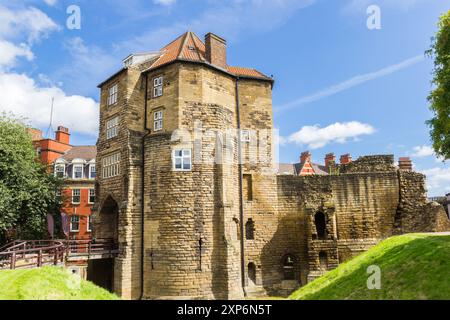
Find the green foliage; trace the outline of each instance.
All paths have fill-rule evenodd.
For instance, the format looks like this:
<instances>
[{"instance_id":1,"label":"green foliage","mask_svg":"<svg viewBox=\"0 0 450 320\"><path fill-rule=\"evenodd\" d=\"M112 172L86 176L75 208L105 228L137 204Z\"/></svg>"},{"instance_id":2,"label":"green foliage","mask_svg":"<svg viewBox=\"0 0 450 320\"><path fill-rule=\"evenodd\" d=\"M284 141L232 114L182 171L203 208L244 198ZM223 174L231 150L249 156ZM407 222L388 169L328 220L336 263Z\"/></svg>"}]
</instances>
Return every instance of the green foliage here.
<instances>
[{"instance_id":1,"label":"green foliage","mask_svg":"<svg viewBox=\"0 0 450 320\"><path fill-rule=\"evenodd\" d=\"M68 270L57 267L42 267L44 268L15 270L0 271L0 300L117 300L118 297L99 287L90 282L81 279L77 276L72 274Z\"/></svg>"},{"instance_id":2,"label":"green foliage","mask_svg":"<svg viewBox=\"0 0 450 320\"><path fill-rule=\"evenodd\" d=\"M55 214L59 212L60 204L55 197L55 193L61 186L62 182L54 177L47 170L38 160L32 142L31 136L23 122L11 115L3 113L0 117L0 244L7 240L6 233L14 230L18 238L26 239L43 237L46 233L46 217L47 213Z\"/></svg>"},{"instance_id":3,"label":"green foliage","mask_svg":"<svg viewBox=\"0 0 450 320\"><path fill-rule=\"evenodd\" d=\"M450 10L446 14L442 15L438 24L439 28L438 32L433 40L431 48L426 53L434 58L434 76L433 83L435 87L429 96L430 108L434 115L427 123L431 129L430 133L433 143L433 147L437 155L441 156L445 159L450 159Z\"/></svg>"},{"instance_id":4,"label":"green foliage","mask_svg":"<svg viewBox=\"0 0 450 320\"><path fill-rule=\"evenodd\" d=\"M342 300L346 299L353 300L365 299L372 300L404 300L435 299L446 300L450 299L450 247L450 235L416 234L408 234L390 238L385 240L366 252L342 264L337 268L327 273L323 276L309 283L292 294L290 299L314 300L319 299L326 300ZM368 267L373 265L380 267L381 273L381 288L368 290L367 285L367 280L372 275L367 273Z\"/></svg>"}]
</instances>

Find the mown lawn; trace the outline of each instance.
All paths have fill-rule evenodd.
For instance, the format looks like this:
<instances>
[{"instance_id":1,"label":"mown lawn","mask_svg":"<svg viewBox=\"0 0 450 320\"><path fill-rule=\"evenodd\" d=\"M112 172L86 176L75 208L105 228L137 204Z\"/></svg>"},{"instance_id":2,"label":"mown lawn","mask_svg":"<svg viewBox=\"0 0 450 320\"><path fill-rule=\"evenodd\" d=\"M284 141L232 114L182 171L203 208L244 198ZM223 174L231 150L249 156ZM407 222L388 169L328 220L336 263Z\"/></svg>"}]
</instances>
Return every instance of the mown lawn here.
<instances>
[{"instance_id":1,"label":"mown lawn","mask_svg":"<svg viewBox=\"0 0 450 320\"><path fill-rule=\"evenodd\" d=\"M13 270L0 271L0 300L116 300L118 297L99 287L90 282L82 280L77 276L72 274L68 270L57 267L43 267L35 269Z\"/></svg>"},{"instance_id":2,"label":"mown lawn","mask_svg":"<svg viewBox=\"0 0 450 320\"><path fill-rule=\"evenodd\" d=\"M366 252L343 264L293 293L289 299L303 299L307 300L324 299L338 300L349 299L391 300L396 299L404 300L427 299L450 299L450 236L446 235L418 234L408 234L387 239ZM367 274L367 268L372 265L379 266L381 271L381 288L369 290L367 286L367 280L371 274Z\"/></svg>"}]
</instances>

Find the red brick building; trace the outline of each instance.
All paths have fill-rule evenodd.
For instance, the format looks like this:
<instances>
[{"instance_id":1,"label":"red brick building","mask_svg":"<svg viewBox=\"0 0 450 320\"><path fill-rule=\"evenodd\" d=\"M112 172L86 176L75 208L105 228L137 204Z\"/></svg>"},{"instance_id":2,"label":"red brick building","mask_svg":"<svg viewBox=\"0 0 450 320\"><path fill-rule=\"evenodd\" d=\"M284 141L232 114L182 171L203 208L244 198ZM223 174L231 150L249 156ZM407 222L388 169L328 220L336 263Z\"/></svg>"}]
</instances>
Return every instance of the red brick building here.
<instances>
[{"instance_id":1,"label":"red brick building","mask_svg":"<svg viewBox=\"0 0 450 320\"><path fill-rule=\"evenodd\" d=\"M40 130L34 129L30 130L33 138L33 143L42 162L50 167L51 171L57 176L64 178L66 182L61 194L56 195L62 197L63 202L61 213L68 214L70 223L68 227L69 231L68 237L71 239L90 239L92 230L91 225L91 212L93 204L95 200L95 186L96 168L95 164L96 150L96 146L72 146L70 143L70 136L69 131L66 127L59 126L55 134L55 139L43 138Z\"/></svg>"}]
</instances>

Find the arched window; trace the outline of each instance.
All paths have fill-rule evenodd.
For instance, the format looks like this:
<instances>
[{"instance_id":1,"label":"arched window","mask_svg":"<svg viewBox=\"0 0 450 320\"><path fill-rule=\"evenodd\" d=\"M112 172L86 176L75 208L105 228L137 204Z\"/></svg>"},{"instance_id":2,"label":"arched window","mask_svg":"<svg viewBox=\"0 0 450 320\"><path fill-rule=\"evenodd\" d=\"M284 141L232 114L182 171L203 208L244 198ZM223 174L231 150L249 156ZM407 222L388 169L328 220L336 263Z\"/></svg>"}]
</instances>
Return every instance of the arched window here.
<instances>
[{"instance_id":1,"label":"arched window","mask_svg":"<svg viewBox=\"0 0 450 320\"><path fill-rule=\"evenodd\" d=\"M284 280L295 280L294 264L295 262L294 256L293 256L289 254L283 258L283 266Z\"/></svg>"},{"instance_id":2,"label":"arched window","mask_svg":"<svg viewBox=\"0 0 450 320\"><path fill-rule=\"evenodd\" d=\"M317 212L314 218L315 222L316 232L317 230L317 236L319 240L324 240L327 238L326 225L326 221L324 213L319 211L320 212Z\"/></svg>"},{"instance_id":3,"label":"arched window","mask_svg":"<svg viewBox=\"0 0 450 320\"><path fill-rule=\"evenodd\" d=\"M328 260L327 253L323 251L322 250L319 254L320 269L325 270L329 269L328 268Z\"/></svg>"},{"instance_id":4,"label":"arched window","mask_svg":"<svg viewBox=\"0 0 450 320\"><path fill-rule=\"evenodd\" d=\"M248 273L249 285L255 285L256 283L256 267L254 263L252 262L251 261L248 265Z\"/></svg>"},{"instance_id":5,"label":"arched window","mask_svg":"<svg viewBox=\"0 0 450 320\"><path fill-rule=\"evenodd\" d=\"M246 239L249 240L254 240L254 236L255 226L254 221L252 219L248 219L245 226L246 235Z\"/></svg>"}]
</instances>

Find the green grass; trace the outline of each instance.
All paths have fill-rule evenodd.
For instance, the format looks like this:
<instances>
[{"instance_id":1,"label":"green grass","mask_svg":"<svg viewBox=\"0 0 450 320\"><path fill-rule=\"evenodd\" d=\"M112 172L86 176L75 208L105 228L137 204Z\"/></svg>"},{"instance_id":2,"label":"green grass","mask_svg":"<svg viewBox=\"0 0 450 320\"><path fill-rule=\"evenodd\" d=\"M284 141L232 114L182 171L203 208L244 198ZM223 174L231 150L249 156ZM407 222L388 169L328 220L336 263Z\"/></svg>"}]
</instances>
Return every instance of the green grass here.
<instances>
[{"instance_id":1,"label":"green grass","mask_svg":"<svg viewBox=\"0 0 450 320\"><path fill-rule=\"evenodd\" d=\"M68 270L57 267L44 267L36 269L10 270L0 271L0 300L115 300L119 298L116 295L112 294L88 281L82 280L77 276L72 274Z\"/></svg>"},{"instance_id":2,"label":"green grass","mask_svg":"<svg viewBox=\"0 0 450 320\"><path fill-rule=\"evenodd\" d=\"M322 300L342 300L346 299L355 300L365 299L378 300L450 299L450 236L446 235L414 234L408 234L387 239L364 253L352 259L298 290L291 295L289 299ZM367 280L369 276L366 269L371 265L378 265L381 270L381 288L371 290L367 289Z\"/></svg>"}]
</instances>

